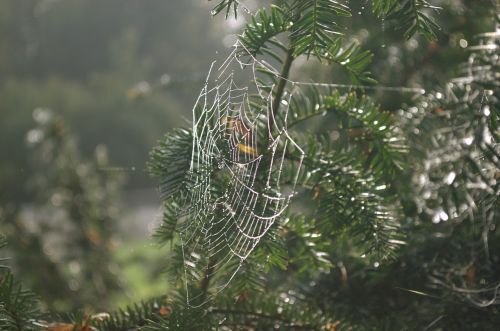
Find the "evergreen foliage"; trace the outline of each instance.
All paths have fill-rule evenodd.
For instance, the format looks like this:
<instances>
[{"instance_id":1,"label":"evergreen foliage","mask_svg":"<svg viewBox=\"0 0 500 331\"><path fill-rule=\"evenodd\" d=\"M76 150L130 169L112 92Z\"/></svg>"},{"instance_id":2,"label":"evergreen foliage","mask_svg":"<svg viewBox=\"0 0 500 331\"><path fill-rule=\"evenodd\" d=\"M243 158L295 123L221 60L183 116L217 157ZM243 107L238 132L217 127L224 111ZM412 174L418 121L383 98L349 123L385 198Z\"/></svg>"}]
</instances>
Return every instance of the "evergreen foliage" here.
<instances>
[{"instance_id":1,"label":"evergreen foliage","mask_svg":"<svg viewBox=\"0 0 500 331\"><path fill-rule=\"evenodd\" d=\"M349 3L338 0L281 0L253 14L239 40L249 54L242 53L244 61L252 61L251 56L281 64L279 77L260 72L257 81L271 80L277 88L269 89L271 106L253 103L254 110L267 106L274 117L269 133L287 125L289 134L304 150L292 148L285 153L282 172L272 174L280 177L282 185L297 190L292 206L279 216L248 258L240 261L239 271L223 291L203 305L211 290L210 285L219 282L234 266L219 267L207 260L207 269L187 268L179 227L194 220L191 212L179 215L180 205L200 186L197 176L211 183L206 187L220 198L231 183L231 176L210 163L194 168L192 162L196 133L191 129L178 129L168 134L151 153L148 169L158 180L164 208L163 221L156 235L157 241L173 247L168 266L172 288L166 295L101 318L83 316L66 324L79 331L164 330L418 330L493 330L500 325L500 228L499 224L500 114L500 34L500 16L495 12L496 31L479 35L475 46L470 47L469 59L459 70L461 75L439 88L433 87L402 104L398 112L384 111L365 90L371 86L351 86L356 92L315 84L295 94L289 94L291 66L298 57L319 59L322 64L336 63L345 69L354 84L375 82L368 70L371 53L348 41L343 27L351 15ZM432 15L439 7L422 0L374 0L370 2L374 15L396 23L405 39L418 33L430 40L437 38L438 26ZM12 276L8 273L0 282L0 322L15 328L36 316L30 294L13 290ZM237 15L240 0L218 0L211 14ZM219 211L207 208L214 201L206 201L197 217L206 222ZM262 163L271 162L266 132L261 138ZM308 130L317 119L327 122L328 130ZM195 273L200 283L184 282L183 273ZM195 308L186 299L187 291L198 300L201 307ZM265 176L259 173L255 178L257 187L265 187ZM205 110L197 107L194 115L203 118ZM283 112L283 101L290 105L288 116ZM299 172L295 162L303 159L303 165ZM217 124L218 119L206 123Z\"/></svg>"},{"instance_id":2,"label":"evergreen foliage","mask_svg":"<svg viewBox=\"0 0 500 331\"><path fill-rule=\"evenodd\" d=\"M34 324L34 320L40 316L38 302L35 296L32 292L25 290L15 279L8 267L4 265L0 265L0 329L7 331L23 331L38 330L39 328ZM0 250L7 244L5 237L0 236ZM0 261L4 261L7 259L3 258Z\"/></svg>"},{"instance_id":3,"label":"evergreen foliage","mask_svg":"<svg viewBox=\"0 0 500 331\"><path fill-rule=\"evenodd\" d=\"M33 115L36 121L36 127L29 131L26 139L32 151L32 165L34 169L29 188L37 200L31 207L34 213L40 217L36 222L16 208L6 205L3 212L0 230L10 238L22 238L18 240L11 240L8 247L12 253L14 268L24 275L25 283L38 289L47 301L43 303L55 310L62 307L80 307L93 301L95 297L101 297L101 302L94 307L105 307L107 299L112 291L119 290L120 286L113 271L117 266L111 264L111 252L113 248L113 235L116 230L116 220L118 213L116 202L116 195L121 186L121 175L115 172L103 171L110 168L105 147L101 146L96 149L95 159L89 162L83 161L79 155L75 140L61 118L53 115L48 109L36 109ZM37 275L33 274L31 270L37 270ZM20 254L28 250L30 254ZM75 276L74 268L78 270Z\"/></svg>"},{"instance_id":4,"label":"evergreen foliage","mask_svg":"<svg viewBox=\"0 0 500 331\"><path fill-rule=\"evenodd\" d=\"M496 173L498 168L498 128L487 125L498 121L494 103L498 87L492 81L498 78L493 74L497 65L497 37L489 36L471 57L475 65L466 69L469 82L457 78L451 82L464 92L428 92L400 115L380 110L368 96L355 93L344 94L332 88L314 87L291 97L290 116L280 115L277 101L276 123L287 123L291 134L305 150L305 167L299 175L299 193L295 205L274 229L284 241L270 234L275 251L261 243L242 273L255 269L264 271L250 282L250 273L237 277L227 290L227 294L215 299L208 311L218 311L227 297L250 302L255 292L264 301L281 296L299 306L301 302L318 310L302 310L306 316L295 315L291 323L316 329L390 329L450 325L457 314L464 311L471 325L490 325L497 317L495 281L480 290L470 290L442 280L461 269L450 261L431 256L430 241L443 246L444 240L439 240L440 227L451 228L474 226L473 218L466 221L467 215L476 215L477 204L485 199L483 217L489 229L480 232L489 239L498 206ZM279 1L268 9L260 9L251 19L239 40L253 56L271 59L282 65L281 77L273 81L279 87L273 97L282 99L292 63L299 55L312 55L328 63L335 62L346 67L354 83L370 79L366 71L370 58L369 53L360 51L359 46L343 47L341 20L352 15L346 3L334 1ZM394 20L408 39L418 32L433 40L439 28L429 13L439 8L424 1L373 1L373 12L385 20ZM160 191L171 191L167 180L186 170L177 166L185 156L173 151L174 146L189 143L174 134L152 153L152 168L167 164L173 164L160 175ZM165 199L165 219L158 238L176 243L176 217L171 214L177 202L174 194ZM475 296L488 292L493 297L479 315L469 306L447 301L450 296L461 295L472 300L478 300ZM325 115L331 116L335 138L330 132L304 133L300 128L309 120ZM401 316L396 301L405 309L415 309L416 302L429 300L436 310L422 309L410 320ZM394 275L398 268L424 268L412 285ZM268 307L261 302L258 311L273 317L277 327L294 328L280 323L276 313L288 306ZM457 240L457 247L469 247L472 241L449 229L447 244ZM182 270L183 261L180 245L172 265L173 270ZM266 329L261 324L252 325L252 316L246 316L239 326L249 325L251 329ZM216 12L227 9L237 3L220 2ZM397 180L402 175L416 180L413 186ZM464 138L478 147L464 148ZM443 105L450 97L455 98L453 105ZM179 293L178 305L183 306L183 293ZM361 301L367 296L375 300L365 304ZM292 152L287 158L298 159L299 155ZM347 260L353 270L348 272L345 266ZM209 313L206 324L217 314ZM266 254L276 259L261 260ZM285 168L284 175L294 172ZM373 285L365 284L372 277ZM332 296L323 294L333 290ZM456 86L446 85L454 91ZM426 251L420 254L417 247Z\"/></svg>"}]
</instances>

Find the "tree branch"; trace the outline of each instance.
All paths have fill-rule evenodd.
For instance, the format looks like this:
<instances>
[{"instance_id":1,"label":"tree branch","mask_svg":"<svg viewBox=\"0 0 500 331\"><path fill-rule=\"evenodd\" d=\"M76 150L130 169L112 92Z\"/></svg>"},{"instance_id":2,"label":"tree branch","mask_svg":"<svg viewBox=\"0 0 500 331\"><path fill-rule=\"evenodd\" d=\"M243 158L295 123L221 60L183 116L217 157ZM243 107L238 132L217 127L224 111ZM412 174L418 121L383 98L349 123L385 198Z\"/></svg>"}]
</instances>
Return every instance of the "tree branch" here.
<instances>
[{"instance_id":1,"label":"tree branch","mask_svg":"<svg viewBox=\"0 0 500 331\"><path fill-rule=\"evenodd\" d=\"M291 67L294 60L294 48L291 46L287 53L287 56L283 65L278 85L274 99L272 105L272 113L270 121L270 133L272 130L275 125L275 118L278 112L284 92L288 79Z\"/></svg>"}]
</instances>

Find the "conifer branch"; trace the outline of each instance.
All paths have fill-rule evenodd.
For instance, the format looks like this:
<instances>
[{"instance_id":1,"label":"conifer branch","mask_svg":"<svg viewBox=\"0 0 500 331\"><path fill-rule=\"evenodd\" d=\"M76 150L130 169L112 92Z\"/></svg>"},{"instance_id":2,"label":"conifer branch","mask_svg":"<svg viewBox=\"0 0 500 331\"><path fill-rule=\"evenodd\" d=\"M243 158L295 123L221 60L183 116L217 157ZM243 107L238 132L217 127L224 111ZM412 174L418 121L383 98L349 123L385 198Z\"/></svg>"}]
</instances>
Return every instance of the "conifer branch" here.
<instances>
[{"instance_id":1,"label":"conifer branch","mask_svg":"<svg viewBox=\"0 0 500 331\"><path fill-rule=\"evenodd\" d=\"M287 53L281 72L275 96L274 97L272 105L272 115L270 119L270 131L272 132L273 128L275 125L275 119L278 115L279 108L282 101L282 97L283 97L286 85L287 84L291 67L294 60L294 48L290 47Z\"/></svg>"}]
</instances>

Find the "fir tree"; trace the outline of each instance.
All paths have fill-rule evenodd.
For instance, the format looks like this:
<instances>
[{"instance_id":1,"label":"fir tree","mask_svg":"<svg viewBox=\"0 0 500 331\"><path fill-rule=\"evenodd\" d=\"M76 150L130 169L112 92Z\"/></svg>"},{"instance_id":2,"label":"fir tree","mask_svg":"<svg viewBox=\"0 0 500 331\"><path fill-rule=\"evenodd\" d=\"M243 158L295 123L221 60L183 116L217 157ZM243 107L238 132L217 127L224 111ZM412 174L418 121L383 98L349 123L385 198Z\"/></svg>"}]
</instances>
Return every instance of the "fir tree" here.
<instances>
[{"instance_id":1,"label":"fir tree","mask_svg":"<svg viewBox=\"0 0 500 331\"><path fill-rule=\"evenodd\" d=\"M479 35L466 63L457 70L462 74L440 87L430 86L400 107L397 113L385 111L366 92L372 89L406 91L376 84L368 70L372 53L348 41L342 24L352 16L348 3L334 0L281 0L252 14L230 59L246 70L256 69L248 90L235 87L243 78L234 76L216 81L208 80L193 111L193 128L173 131L152 151L149 171L159 179L165 214L156 238L173 246L169 267L173 291L106 317L82 316L66 324L78 330L242 330L410 330L415 329L492 330L500 324L498 293L500 289L499 204L499 57L498 8L490 8L495 31ZM434 16L439 8L424 0L372 0L372 13L385 20L392 20L404 39L418 33L431 40L437 37L440 28ZM301 57L343 67L353 85L302 83L291 79L294 61ZM238 15L239 0L218 0L211 14ZM326 116L330 127L326 132L308 131L308 122ZM270 69L269 63L280 65L278 73ZM240 104L231 100L245 95ZM222 116L211 115L223 108ZM243 119L241 107L248 107ZM242 239L243 230L250 234Z\"/></svg>"},{"instance_id":2,"label":"fir tree","mask_svg":"<svg viewBox=\"0 0 500 331\"><path fill-rule=\"evenodd\" d=\"M340 21L352 15L345 2L328 1L281 1L255 13L239 38L244 50L241 56L251 55L281 64L281 71L270 78L275 89L270 90L273 120L270 126L285 123L300 146L304 146L305 158L297 181L299 196L294 198L294 205L308 204L309 208L290 208L286 215L278 219L222 295L209 302L206 324L255 329L409 329L422 327L489 328L498 323L498 282L491 239L499 235L493 221L498 217L498 127L498 78L497 33L483 34L463 70L464 77L453 79L445 86L425 93L397 115L385 112L361 92L344 93L331 85L327 90L314 86L290 98L290 72L293 62L299 56L314 57L327 64L337 64L345 68L354 84L373 81L367 69L371 55L356 45L346 43ZM193 269L182 266L195 265L198 259L184 256L191 251L176 235L194 215L210 223L211 213L183 213L181 207L190 190L196 190L205 169L190 174L189 164L193 149L193 133L188 130L171 134L152 154L151 170L161 181L161 190L166 197L164 222L158 234L160 240L172 241L178 248L172 268L175 280L183 279L182 273L200 272L201 276L185 276L187 285L176 283L180 289L178 305L182 306L188 296L204 299L211 287L206 285L228 270L214 271L210 260L204 260ZM431 14L440 9L424 1L373 1L373 13L386 20L393 20L406 39L419 32L430 40L435 39L440 28ZM312 118L331 113L338 137L313 132L305 134L293 130ZM223 196L229 179L214 175L210 187L218 198ZM239 1L221 1L212 14L237 12ZM291 161L297 161L301 156L296 149L284 157ZM284 100L290 102L289 115L282 115ZM281 176L291 176L294 167L289 165ZM403 176L414 181L413 185L397 180ZM477 284L479 268L485 271L480 277L483 286ZM171 321L156 328L176 327ZM473 255L465 261L460 261L467 251Z\"/></svg>"},{"instance_id":3,"label":"fir tree","mask_svg":"<svg viewBox=\"0 0 500 331\"><path fill-rule=\"evenodd\" d=\"M117 268L111 260L111 254L118 210L115 200L117 192L121 186L121 174L108 171L110 167L105 146L99 146L96 150L95 160L86 163L80 157L74 137L61 118L53 115L51 111L39 108L34 111L33 116L37 125L27 133L27 142L31 151L33 169L28 188L36 199L30 207L32 214L24 213L13 203L7 203L2 207L0 230L9 237L8 251L13 260L12 266L15 271L23 276L25 284L37 289L39 295L44 298L43 304L51 310L80 309L91 303L93 308L105 308L107 300L112 291L120 290L120 286L114 272ZM99 303L93 303L96 296L101 298Z\"/></svg>"}]
</instances>

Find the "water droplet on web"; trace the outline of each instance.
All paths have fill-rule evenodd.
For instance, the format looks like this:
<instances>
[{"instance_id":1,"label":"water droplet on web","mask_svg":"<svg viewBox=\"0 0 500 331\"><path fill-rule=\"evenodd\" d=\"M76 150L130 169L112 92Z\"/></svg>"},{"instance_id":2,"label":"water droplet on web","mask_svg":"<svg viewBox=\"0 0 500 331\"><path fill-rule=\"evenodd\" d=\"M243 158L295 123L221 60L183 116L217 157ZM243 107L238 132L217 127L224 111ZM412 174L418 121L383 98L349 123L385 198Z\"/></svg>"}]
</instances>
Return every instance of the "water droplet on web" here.
<instances>
[{"instance_id":1,"label":"water droplet on web","mask_svg":"<svg viewBox=\"0 0 500 331\"><path fill-rule=\"evenodd\" d=\"M471 136L469 137L467 137L463 139L463 143L469 146L473 143L474 138Z\"/></svg>"},{"instance_id":2,"label":"water droplet on web","mask_svg":"<svg viewBox=\"0 0 500 331\"><path fill-rule=\"evenodd\" d=\"M422 174L421 173L418 177L418 182L420 186L424 186L427 182L427 178L426 175Z\"/></svg>"},{"instance_id":3,"label":"water droplet on web","mask_svg":"<svg viewBox=\"0 0 500 331\"><path fill-rule=\"evenodd\" d=\"M450 218L449 217L447 213L443 210L442 209L439 213L439 216L441 220L446 221Z\"/></svg>"},{"instance_id":4,"label":"water droplet on web","mask_svg":"<svg viewBox=\"0 0 500 331\"><path fill-rule=\"evenodd\" d=\"M217 11L216 10L212 10L211 13L212 17L213 16L217 14Z\"/></svg>"},{"instance_id":5,"label":"water droplet on web","mask_svg":"<svg viewBox=\"0 0 500 331\"><path fill-rule=\"evenodd\" d=\"M221 169L223 169L225 165L223 161L220 161L218 164L218 168Z\"/></svg>"},{"instance_id":6,"label":"water droplet on web","mask_svg":"<svg viewBox=\"0 0 500 331\"><path fill-rule=\"evenodd\" d=\"M376 268L378 268L380 265L380 263L378 262L374 262L373 266Z\"/></svg>"},{"instance_id":7,"label":"water droplet on web","mask_svg":"<svg viewBox=\"0 0 500 331\"><path fill-rule=\"evenodd\" d=\"M456 177L456 173L452 171L453 172L451 172L446 176L445 181L446 184L451 185L455 179Z\"/></svg>"},{"instance_id":8,"label":"water droplet on web","mask_svg":"<svg viewBox=\"0 0 500 331\"><path fill-rule=\"evenodd\" d=\"M488 117L490 114L490 108L487 104L486 106L484 106L483 110L483 114Z\"/></svg>"}]
</instances>

